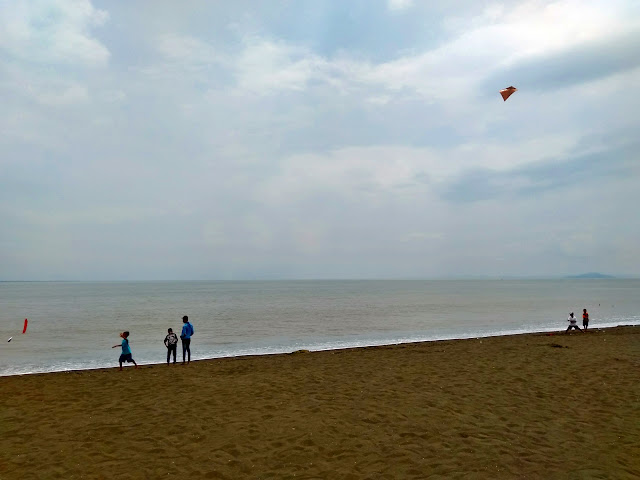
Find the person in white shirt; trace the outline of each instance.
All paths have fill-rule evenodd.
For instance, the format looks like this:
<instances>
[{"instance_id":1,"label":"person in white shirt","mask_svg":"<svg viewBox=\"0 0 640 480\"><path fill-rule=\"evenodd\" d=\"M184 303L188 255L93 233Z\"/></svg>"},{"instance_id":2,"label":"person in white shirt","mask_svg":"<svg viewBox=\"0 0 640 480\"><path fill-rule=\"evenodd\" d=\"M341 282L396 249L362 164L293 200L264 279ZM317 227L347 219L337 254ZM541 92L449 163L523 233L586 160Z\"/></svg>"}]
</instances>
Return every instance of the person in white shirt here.
<instances>
[{"instance_id":1,"label":"person in white shirt","mask_svg":"<svg viewBox=\"0 0 640 480\"><path fill-rule=\"evenodd\" d=\"M580 330L581 332L584 331L580 329L577 324L577 320L575 317L573 312L571 312L569 316L568 320L570 323L565 333L567 333L572 329Z\"/></svg>"},{"instance_id":2,"label":"person in white shirt","mask_svg":"<svg viewBox=\"0 0 640 480\"><path fill-rule=\"evenodd\" d=\"M173 353L173 362L175 365L176 361L177 347L178 339L177 335L173 332L172 328L169 328L167 336L165 338L164 343L167 348L167 364L171 363L170 362L170 357Z\"/></svg>"}]
</instances>

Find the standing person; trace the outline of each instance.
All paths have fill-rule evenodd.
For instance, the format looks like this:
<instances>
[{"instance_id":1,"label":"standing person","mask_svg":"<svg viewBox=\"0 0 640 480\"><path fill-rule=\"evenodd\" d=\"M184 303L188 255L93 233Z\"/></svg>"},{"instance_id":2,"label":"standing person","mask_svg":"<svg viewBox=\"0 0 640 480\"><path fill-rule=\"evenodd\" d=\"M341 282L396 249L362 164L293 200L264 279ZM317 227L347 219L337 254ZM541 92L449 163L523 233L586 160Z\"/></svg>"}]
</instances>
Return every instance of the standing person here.
<instances>
[{"instance_id":1,"label":"standing person","mask_svg":"<svg viewBox=\"0 0 640 480\"><path fill-rule=\"evenodd\" d=\"M585 331L588 329L589 319L589 315L586 309L587 308L583 309L583 316L582 314L583 320L583 327Z\"/></svg>"},{"instance_id":2,"label":"standing person","mask_svg":"<svg viewBox=\"0 0 640 480\"><path fill-rule=\"evenodd\" d=\"M167 364L171 363L170 362L170 358L172 352L173 354L173 363L176 364L177 346L178 340L177 335L173 332L172 328L168 328L168 333L164 340L164 343L167 348Z\"/></svg>"},{"instance_id":3,"label":"standing person","mask_svg":"<svg viewBox=\"0 0 640 480\"><path fill-rule=\"evenodd\" d=\"M568 320L570 323L565 333L567 333L572 329L576 329L582 331L578 326L577 324L577 320L575 317L573 312L571 312L569 316Z\"/></svg>"},{"instance_id":4,"label":"standing person","mask_svg":"<svg viewBox=\"0 0 640 480\"><path fill-rule=\"evenodd\" d=\"M120 334L121 339L123 337L121 344L115 345L112 348L122 347L122 352L119 358L119 363L120 367L119 370L122 371L123 362L134 363L136 369L139 367L132 357L131 349L130 348L128 339L129 335L129 331L125 331Z\"/></svg>"},{"instance_id":5,"label":"standing person","mask_svg":"<svg viewBox=\"0 0 640 480\"><path fill-rule=\"evenodd\" d=\"M183 325L182 332L180 337L182 341L183 359L183 366L185 362L185 355L188 351L188 363L190 363L190 343L191 337L194 333L193 325L189 323L188 316L183 316L182 321L183 319Z\"/></svg>"}]
</instances>

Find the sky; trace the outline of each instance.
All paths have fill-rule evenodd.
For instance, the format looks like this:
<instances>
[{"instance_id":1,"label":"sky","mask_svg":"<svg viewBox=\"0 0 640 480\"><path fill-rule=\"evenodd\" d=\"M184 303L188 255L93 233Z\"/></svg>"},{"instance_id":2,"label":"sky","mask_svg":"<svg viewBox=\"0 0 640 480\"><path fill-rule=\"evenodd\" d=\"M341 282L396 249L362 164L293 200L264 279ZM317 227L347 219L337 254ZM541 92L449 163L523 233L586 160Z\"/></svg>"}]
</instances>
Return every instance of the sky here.
<instances>
[{"instance_id":1,"label":"sky","mask_svg":"<svg viewBox=\"0 0 640 480\"><path fill-rule=\"evenodd\" d=\"M195 280L551 276L598 272L617 275L640 275L640 3L634 0L530 0L502 2L475 0L287 0L216 2L208 1L0 0L0 280ZM512 84L519 89L504 103L498 91Z\"/></svg>"}]
</instances>

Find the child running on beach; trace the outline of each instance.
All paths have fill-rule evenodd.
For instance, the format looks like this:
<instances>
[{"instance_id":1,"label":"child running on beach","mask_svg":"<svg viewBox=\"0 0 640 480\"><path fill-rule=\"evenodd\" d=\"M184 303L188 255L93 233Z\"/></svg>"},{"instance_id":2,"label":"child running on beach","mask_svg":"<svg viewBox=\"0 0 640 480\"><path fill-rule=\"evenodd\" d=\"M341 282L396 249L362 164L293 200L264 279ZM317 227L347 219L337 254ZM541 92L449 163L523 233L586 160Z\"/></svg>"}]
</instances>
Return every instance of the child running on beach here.
<instances>
[{"instance_id":1,"label":"child running on beach","mask_svg":"<svg viewBox=\"0 0 640 480\"><path fill-rule=\"evenodd\" d=\"M177 335L173 332L172 328L168 328L168 333L164 340L164 343L167 348L167 364L171 363L170 362L170 358L172 352L173 354L173 363L176 364L177 347L178 339Z\"/></svg>"},{"instance_id":2,"label":"child running on beach","mask_svg":"<svg viewBox=\"0 0 640 480\"><path fill-rule=\"evenodd\" d=\"M122 347L122 352L119 358L119 363L120 367L119 370L122 371L123 362L134 363L136 369L139 367L132 357L131 351L128 340L129 332L125 331L120 334L121 339L123 337L122 343L118 345L115 345L111 348L116 348L120 346Z\"/></svg>"}]
</instances>

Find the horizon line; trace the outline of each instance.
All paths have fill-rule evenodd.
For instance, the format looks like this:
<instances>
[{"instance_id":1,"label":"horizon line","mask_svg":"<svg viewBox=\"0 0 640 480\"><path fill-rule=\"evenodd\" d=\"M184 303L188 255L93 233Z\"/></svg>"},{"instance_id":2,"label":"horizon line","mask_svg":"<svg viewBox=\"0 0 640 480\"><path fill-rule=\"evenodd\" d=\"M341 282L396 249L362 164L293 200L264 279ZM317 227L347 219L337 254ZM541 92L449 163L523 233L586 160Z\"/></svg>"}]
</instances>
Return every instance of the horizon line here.
<instances>
[{"instance_id":1,"label":"horizon line","mask_svg":"<svg viewBox=\"0 0 640 480\"><path fill-rule=\"evenodd\" d=\"M597 274L592 275L603 275L602 277L596 276L592 277L586 276L591 274L553 275L454 275L426 277L428 276L397 277L267 277L223 278L172 278L157 278L153 279L145 278L118 279L0 279L0 283L72 283L91 282L95 283L102 282L108 283L127 282L240 282L263 281L435 281L458 280L556 280L564 279L585 280L628 279L640 279L640 274Z\"/></svg>"}]
</instances>

